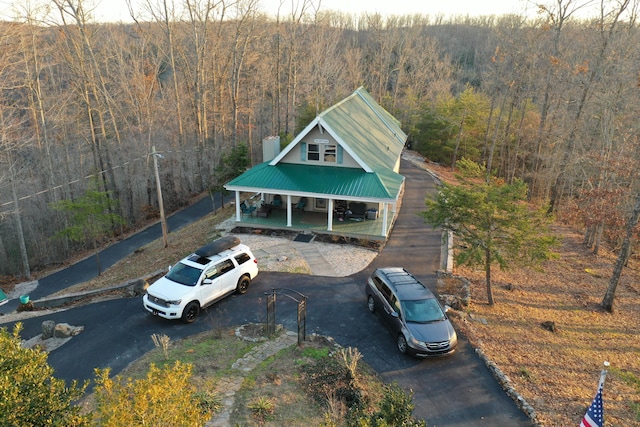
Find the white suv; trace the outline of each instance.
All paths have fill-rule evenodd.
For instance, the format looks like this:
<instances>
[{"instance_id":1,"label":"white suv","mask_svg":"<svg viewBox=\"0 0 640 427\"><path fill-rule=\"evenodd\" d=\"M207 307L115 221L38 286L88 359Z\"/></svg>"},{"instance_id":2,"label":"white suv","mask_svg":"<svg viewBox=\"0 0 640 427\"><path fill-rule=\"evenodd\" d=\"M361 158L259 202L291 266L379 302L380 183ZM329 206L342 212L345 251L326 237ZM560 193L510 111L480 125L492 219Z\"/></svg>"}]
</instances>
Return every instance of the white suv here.
<instances>
[{"instance_id":1,"label":"white suv","mask_svg":"<svg viewBox=\"0 0 640 427\"><path fill-rule=\"evenodd\" d=\"M195 321L201 309L206 307L234 292L243 294L247 291L251 281L258 275L257 261L248 246L241 244L239 239L234 236L226 236L206 245L182 260L170 269L166 275L151 285L143 297L144 308L155 315L168 319L175 319L179 318L188 323Z\"/></svg>"}]
</instances>

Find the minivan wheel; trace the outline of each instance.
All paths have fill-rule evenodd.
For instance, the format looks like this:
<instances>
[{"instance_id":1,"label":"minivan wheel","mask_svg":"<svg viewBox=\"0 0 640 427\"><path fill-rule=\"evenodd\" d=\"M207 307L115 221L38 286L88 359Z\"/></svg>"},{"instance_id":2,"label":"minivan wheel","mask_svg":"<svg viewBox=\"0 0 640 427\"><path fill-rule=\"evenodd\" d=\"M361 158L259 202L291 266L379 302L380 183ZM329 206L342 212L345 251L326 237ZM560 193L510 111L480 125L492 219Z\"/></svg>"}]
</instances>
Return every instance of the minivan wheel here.
<instances>
[{"instance_id":1,"label":"minivan wheel","mask_svg":"<svg viewBox=\"0 0 640 427\"><path fill-rule=\"evenodd\" d=\"M182 318L183 321L187 323L191 323L195 321L199 314L200 308L199 304L195 301L193 301L188 304L187 305L183 311Z\"/></svg>"},{"instance_id":2,"label":"minivan wheel","mask_svg":"<svg viewBox=\"0 0 640 427\"><path fill-rule=\"evenodd\" d=\"M397 346L400 352L404 354L406 354L407 350L407 343L406 339L402 333L398 335L397 340Z\"/></svg>"},{"instance_id":3,"label":"minivan wheel","mask_svg":"<svg viewBox=\"0 0 640 427\"><path fill-rule=\"evenodd\" d=\"M368 310L372 313L376 312L375 311L375 301L373 297L374 296L369 296L368 299L367 304Z\"/></svg>"},{"instance_id":4,"label":"minivan wheel","mask_svg":"<svg viewBox=\"0 0 640 427\"><path fill-rule=\"evenodd\" d=\"M248 289L250 284L250 280L248 276L244 276L242 277L241 277L237 285L236 291L238 294L242 294L246 293Z\"/></svg>"}]
</instances>

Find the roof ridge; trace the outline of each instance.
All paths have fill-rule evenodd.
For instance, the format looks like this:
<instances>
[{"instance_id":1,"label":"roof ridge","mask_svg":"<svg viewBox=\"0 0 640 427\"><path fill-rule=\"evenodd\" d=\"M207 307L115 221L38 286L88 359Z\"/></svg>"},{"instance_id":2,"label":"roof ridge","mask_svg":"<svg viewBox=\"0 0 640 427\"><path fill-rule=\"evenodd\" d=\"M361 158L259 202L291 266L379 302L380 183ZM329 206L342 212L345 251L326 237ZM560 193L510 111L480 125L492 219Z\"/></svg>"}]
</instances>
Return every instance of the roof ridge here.
<instances>
[{"instance_id":1,"label":"roof ridge","mask_svg":"<svg viewBox=\"0 0 640 427\"><path fill-rule=\"evenodd\" d=\"M317 115L317 118L320 118L327 114L341 105L355 96L360 90L365 88L361 86L348 96L344 98L340 101L338 103L334 104L321 112Z\"/></svg>"},{"instance_id":2,"label":"roof ridge","mask_svg":"<svg viewBox=\"0 0 640 427\"><path fill-rule=\"evenodd\" d=\"M359 89L364 89L366 93L371 97L371 96L362 86L356 90L353 94L357 94L390 131L396 139L400 142L404 144L404 139L399 136L394 126L388 123L388 118L383 115L379 109L384 109L381 105L376 102L376 104L380 108L377 108L375 108Z\"/></svg>"}]
</instances>

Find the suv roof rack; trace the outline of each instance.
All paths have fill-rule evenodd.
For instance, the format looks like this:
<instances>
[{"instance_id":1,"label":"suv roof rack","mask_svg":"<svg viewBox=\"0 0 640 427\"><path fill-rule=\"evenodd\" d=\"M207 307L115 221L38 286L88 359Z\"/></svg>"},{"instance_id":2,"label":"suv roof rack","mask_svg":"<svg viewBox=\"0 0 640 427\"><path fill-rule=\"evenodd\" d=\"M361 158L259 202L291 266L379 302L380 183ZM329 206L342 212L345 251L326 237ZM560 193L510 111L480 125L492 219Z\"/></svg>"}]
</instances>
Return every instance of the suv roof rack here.
<instances>
[{"instance_id":1,"label":"suv roof rack","mask_svg":"<svg viewBox=\"0 0 640 427\"><path fill-rule=\"evenodd\" d=\"M233 236L229 235L216 240L200 248L193 253L201 257L209 257L217 254L225 250L230 249L240 244L240 240L237 236Z\"/></svg>"}]
</instances>

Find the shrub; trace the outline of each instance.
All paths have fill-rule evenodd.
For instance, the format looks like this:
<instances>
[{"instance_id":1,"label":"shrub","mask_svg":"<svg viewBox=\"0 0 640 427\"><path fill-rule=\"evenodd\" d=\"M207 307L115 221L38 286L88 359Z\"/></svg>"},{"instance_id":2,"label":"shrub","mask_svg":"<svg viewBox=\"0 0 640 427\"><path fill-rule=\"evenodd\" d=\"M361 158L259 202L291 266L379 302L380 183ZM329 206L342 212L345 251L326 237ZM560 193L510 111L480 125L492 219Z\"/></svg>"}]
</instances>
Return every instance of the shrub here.
<instances>
[{"instance_id":1,"label":"shrub","mask_svg":"<svg viewBox=\"0 0 640 427\"><path fill-rule=\"evenodd\" d=\"M195 388L190 382L193 366L176 361L174 365L165 367L161 369L152 364L146 378L137 380L128 379L124 380L118 377L114 379L109 378L109 369L102 370L96 369L97 383L95 391L97 406L95 414L99 425L114 427L124 427L150 425L151 419L154 426L204 426L212 415L209 410L213 401L208 401L205 405L201 395L196 394Z\"/></svg>"},{"instance_id":2,"label":"shrub","mask_svg":"<svg viewBox=\"0 0 640 427\"><path fill-rule=\"evenodd\" d=\"M64 380L53 377L53 368L48 365L46 352L38 348L32 349L22 347L20 335L22 326L19 322L14 328L13 333L9 333L6 328L0 328L0 425L5 426L82 426L89 425L89 418L80 415L80 408L71 404L84 394L87 384L79 387L75 381L68 388Z\"/></svg>"}]
</instances>

